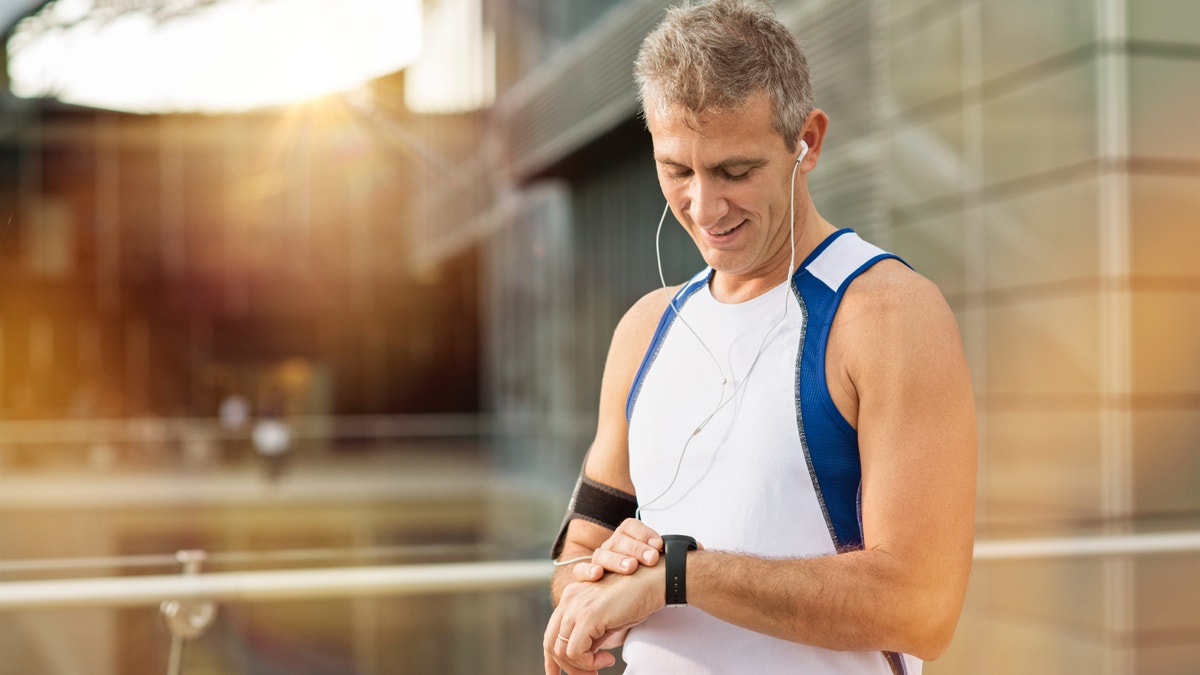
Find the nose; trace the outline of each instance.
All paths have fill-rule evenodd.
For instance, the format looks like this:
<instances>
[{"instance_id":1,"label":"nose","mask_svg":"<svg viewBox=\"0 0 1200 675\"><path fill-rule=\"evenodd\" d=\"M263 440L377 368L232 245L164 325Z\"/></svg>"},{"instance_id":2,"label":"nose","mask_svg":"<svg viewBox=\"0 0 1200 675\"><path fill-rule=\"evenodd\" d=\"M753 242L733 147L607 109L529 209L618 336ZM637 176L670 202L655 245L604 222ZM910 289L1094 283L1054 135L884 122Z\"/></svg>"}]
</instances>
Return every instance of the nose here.
<instances>
[{"instance_id":1,"label":"nose","mask_svg":"<svg viewBox=\"0 0 1200 675\"><path fill-rule=\"evenodd\" d=\"M687 202L683 210L698 227L705 228L711 228L718 224L729 211L728 203L718 182L704 177L696 176L690 183L686 192Z\"/></svg>"}]
</instances>

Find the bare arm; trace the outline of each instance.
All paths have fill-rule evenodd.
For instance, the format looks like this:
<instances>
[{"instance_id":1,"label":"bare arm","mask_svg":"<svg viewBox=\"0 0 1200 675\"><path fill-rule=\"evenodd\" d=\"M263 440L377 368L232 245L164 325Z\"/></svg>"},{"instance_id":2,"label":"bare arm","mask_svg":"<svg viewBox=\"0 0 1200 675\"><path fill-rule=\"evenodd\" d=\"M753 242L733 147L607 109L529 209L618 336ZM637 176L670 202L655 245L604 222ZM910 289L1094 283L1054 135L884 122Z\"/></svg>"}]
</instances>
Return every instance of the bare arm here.
<instances>
[{"instance_id":1,"label":"bare arm","mask_svg":"<svg viewBox=\"0 0 1200 675\"><path fill-rule=\"evenodd\" d=\"M624 316L614 332L601 385L597 433L589 451L584 472L589 478L631 494L635 492L629 472L626 409L626 400L641 359L651 340L659 319L674 291L659 289L644 296ZM591 522L576 519L569 522L560 562L592 555L610 540L613 531ZM551 600L557 607L567 586L578 578L599 581L605 572L600 566L585 562L578 565L565 565L557 568L551 581ZM556 613L547 628L544 646L547 673L558 673L555 651L562 652L566 644L558 644L559 626ZM642 564L653 565L657 562L660 543L649 534L640 545L647 549L639 559ZM638 569L638 560L611 560L610 565L623 573L631 574ZM606 667L616 660L611 655L592 652L595 667ZM596 644L598 649L616 645L623 636L622 632L613 643Z\"/></svg>"},{"instance_id":2,"label":"bare arm","mask_svg":"<svg viewBox=\"0 0 1200 675\"><path fill-rule=\"evenodd\" d=\"M674 291L660 289L647 294L632 306L619 323L614 332L601 384L597 432L589 451L584 473L592 479L630 494L636 494L630 477L627 439L626 400L641 360L651 340L659 319ZM590 556L610 538L612 531L600 525L576 519L569 524L560 561ZM573 580L574 565L566 565L556 569L551 585L551 600L557 605L563 587ZM635 561L629 559L622 567L619 560L612 563L623 572L632 572L636 567ZM645 565L657 562L657 548L650 558L641 560ZM599 579L602 570L596 568L594 578Z\"/></svg>"},{"instance_id":3,"label":"bare arm","mask_svg":"<svg viewBox=\"0 0 1200 675\"><path fill-rule=\"evenodd\" d=\"M881 264L858 279L848 292L831 337L827 370L834 401L858 431L863 477L864 550L820 558L774 560L703 550L688 554L689 603L721 619L780 638L841 650L885 650L906 652L926 659L939 657L949 643L960 612L970 566L973 535L975 464L975 435L973 397L959 335L949 309L934 286L901 266ZM571 597L561 619L582 635L600 637L612 626L643 619L627 615L636 605L602 601L605 593L650 593L637 608L653 612L662 606L661 572L646 568L631 576L607 575L603 586L578 590L581 600ZM587 664L590 645L584 637L575 649L579 665Z\"/></svg>"}]
</instances>

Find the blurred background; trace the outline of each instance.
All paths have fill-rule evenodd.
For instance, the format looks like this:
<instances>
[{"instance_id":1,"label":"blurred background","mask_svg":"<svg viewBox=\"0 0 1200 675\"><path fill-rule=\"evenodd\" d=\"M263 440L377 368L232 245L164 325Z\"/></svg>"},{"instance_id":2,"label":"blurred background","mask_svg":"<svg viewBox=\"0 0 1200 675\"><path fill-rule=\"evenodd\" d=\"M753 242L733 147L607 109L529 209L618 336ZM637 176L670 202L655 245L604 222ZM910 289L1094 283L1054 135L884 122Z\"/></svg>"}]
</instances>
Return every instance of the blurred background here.
<instances>
[{"instance_id":1,"label":"blurred background","mask_svg":"<svg viewBox=\"0 0 1200 675\"><path fill-rule=\"evenodd\" d=\"M0 0L8 84L0 97L0 671L6 674L249 673L539 673L548 566L515 586L496 579L467 592L336 595L316 584L285 599L217 602L215 619L181 651L153 601L81 602L10 603L19 584L180 574L179 550L206 551L201 572L332 570L544 560L593 430L602 362L617 318L657 282L653 233L663 204L630 76L634 51L669 3L659 0L359 0ZM1200 164L1200 2L1181 0L779 0L776 11L808 49L818 105L832 117L829 139L810 186L824 217L900 254L943 289L963 329L980 415L978 551L967 603L952 649L926 673L1195 673L1200 652ZM681 282L703 264L681 231L663 237L667 282ZM1168 552L1143 545L1158 535L1183 544ZM1031 555L1025 541L1055 544Z\"/></svg>"}]
</instances>

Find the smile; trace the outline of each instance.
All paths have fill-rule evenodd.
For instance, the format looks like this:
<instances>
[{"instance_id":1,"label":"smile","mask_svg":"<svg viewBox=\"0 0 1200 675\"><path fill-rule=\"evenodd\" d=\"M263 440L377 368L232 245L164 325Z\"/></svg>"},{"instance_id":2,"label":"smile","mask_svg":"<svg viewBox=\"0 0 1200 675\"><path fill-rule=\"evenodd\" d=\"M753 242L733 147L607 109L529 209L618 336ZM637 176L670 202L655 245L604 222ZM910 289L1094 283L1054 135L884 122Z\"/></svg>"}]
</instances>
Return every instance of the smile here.
<instances>
[{"instance_id":1,"label":"smile","mask_svg":"<svg viewBox=\"0 0 1200 675\"><path fill-rule=\"evenodd\" d=\"M723 230L707 230L705 231L708 236L715 238L719 238L726 237L740 228L745 221L743 221L738 223L738 224Z\"/></svg>"}]
</instances>

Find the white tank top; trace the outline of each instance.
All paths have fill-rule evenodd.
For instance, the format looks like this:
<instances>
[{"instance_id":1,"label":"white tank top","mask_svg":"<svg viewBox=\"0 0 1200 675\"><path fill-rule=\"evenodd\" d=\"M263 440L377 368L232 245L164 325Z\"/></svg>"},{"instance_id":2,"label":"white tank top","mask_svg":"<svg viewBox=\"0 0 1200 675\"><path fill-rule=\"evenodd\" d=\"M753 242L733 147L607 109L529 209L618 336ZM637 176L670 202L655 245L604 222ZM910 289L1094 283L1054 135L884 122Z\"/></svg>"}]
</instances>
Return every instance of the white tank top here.
<instances>
[{"instance_id":1,"label":"white tank top","mask_svg":"<svg viewBox=\"0 0 1200 675\"><path fill-rule=\"evenodd\" d=\"M710 295L707 269L695 277L677 297L682 319L666 315L634 384L628 405L630 472L642 510L641 518L657 532L690 534L708 548L768 557L803 557L836 554L832 527L813 477L803 440L798 382L809 309L791 280L750 301L724 305ZM838 652L774 638L721 621L692 607L665 608L631 631L623 651L628 675L696 674L803 673L807 675L921 673L919 659L880 652ZM810 257L794 280L832 248L875 262L883 252L842 230ZM838 289L870 265L852 267L830 291L840 300ZM703 421L726 401L709 422Z\"/></svg>"}]
</instances>

